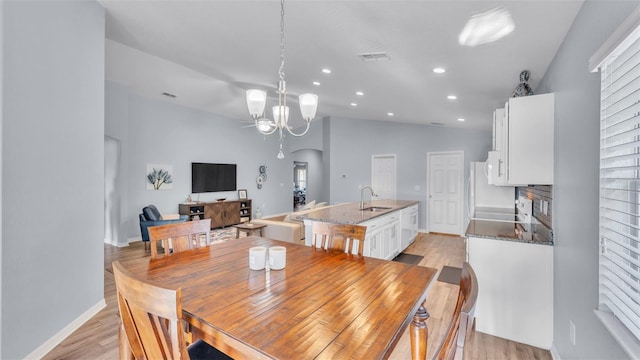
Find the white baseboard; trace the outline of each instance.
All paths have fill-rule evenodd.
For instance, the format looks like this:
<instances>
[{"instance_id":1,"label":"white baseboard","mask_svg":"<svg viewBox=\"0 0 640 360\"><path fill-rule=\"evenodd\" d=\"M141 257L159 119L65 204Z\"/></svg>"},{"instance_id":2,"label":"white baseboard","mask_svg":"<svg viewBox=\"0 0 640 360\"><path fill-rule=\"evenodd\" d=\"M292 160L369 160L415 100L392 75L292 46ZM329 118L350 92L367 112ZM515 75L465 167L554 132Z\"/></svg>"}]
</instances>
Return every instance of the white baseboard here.
<instances>
[{"instance_id":1,"label":"white baseboard","mask_svg":"<svg viewBox=\"0 0 640 360\"><path fill-rule=\"evenodd\" d=\"M553 343L550 350L551 354L553 360L561 360L560 354L558 352Z\"/></svg>"},{"instance_id":2,"label":"white baseboard","mask_svg":"<svg viewBox=\"0 0 640 360\"><path fill-rule=\"evenodd\" d=\"M125 247L129 246L130 243L136 241L141 241L141 239L139 236L138 238L134 237L135 238L128 238L126 243L120 243L114 242L109 239L104 238L104 243L114 246L119 247Z\"/></svg>"},{"instance_id":3,"label":"white baseboard","mask_svg":"<svg viewBox=\"0 0 640 360\"><path fill-rule=\"evenodd\" d=\"M133 242L143 241L141 237L131 237L127 239L128 244L129 244Z\"/></svg>"},{"instance_id":4,"label":"white baseboard","mask_svg":"<svg viewBox=\"0 0 640 360\"><path fill-rule=\"evenodd\" d=\"M66 326L56 334L25 357L25 359L41 359L52 350L82 325L107 306L104 298L98 302Z\"/></svg>"}]
</instances>

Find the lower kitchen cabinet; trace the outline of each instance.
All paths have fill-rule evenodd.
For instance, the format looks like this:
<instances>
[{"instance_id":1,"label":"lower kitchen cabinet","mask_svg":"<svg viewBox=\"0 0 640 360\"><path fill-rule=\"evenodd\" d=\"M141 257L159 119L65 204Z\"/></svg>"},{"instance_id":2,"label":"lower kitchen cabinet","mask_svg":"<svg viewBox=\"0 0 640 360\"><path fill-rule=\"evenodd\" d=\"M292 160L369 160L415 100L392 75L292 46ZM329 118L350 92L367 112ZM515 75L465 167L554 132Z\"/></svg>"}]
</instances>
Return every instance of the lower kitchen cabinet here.
<instances>
[{"instance_id":1,"label":"lower kitchen cabinet","mask_svg":"<svg viewBox=\"0 0 640 360\"><path fill-rule=\"evenodd\" d=\"M398 212L394 212L359 224L367 227L363 252L364 256L368 256L376 258L391 260L400 253L401 249L400 236L400 221Z\"/></svg>"},{"instance_id":2,"label":"lower kitchen cabinet","mask_svg":"<svg viewBox=\"0 0 640 360\"><path fill-rule=\"evenodd\" d=\"M553 334L553 246L494 239L469 237L467 241L468 261L477 275L479 287L479 293L476 311L476 330L484 333L546 349L551 349Z\"/></svg>"},{"instance_id":3,"label":"lower kitchen cabinet","mask_svg":"<svg viewBox=\"0 0 640 360\"><path fill-rule=\"evenodd\" d=\"M400 214L401 234L401 251L402 251L412 243L413 243L417 235L418 231L418 204L416 204L401 210Z\"/></svg>"}]
</instances>

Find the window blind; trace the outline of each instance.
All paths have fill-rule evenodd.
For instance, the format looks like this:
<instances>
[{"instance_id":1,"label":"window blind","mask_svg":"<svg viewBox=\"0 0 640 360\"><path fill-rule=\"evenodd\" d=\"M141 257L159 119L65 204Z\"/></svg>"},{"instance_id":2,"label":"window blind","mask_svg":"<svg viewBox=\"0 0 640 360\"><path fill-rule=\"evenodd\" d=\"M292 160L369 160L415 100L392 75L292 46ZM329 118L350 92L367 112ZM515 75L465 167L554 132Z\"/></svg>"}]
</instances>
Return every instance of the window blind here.
<instances>
[{"instance_id":1,"label":"window blind","mask_svg":"<svg viewBox=\"0 0 640 360\"><path fill-rule=\"evenodd\" d=\"M616 318L620 320L635 337L640 340L640 132L640 32L637 27L623 43L600 64L601 78L600 172L600 213L599 301L601 310L611 311Z\"/></svg>"}]
</instances>

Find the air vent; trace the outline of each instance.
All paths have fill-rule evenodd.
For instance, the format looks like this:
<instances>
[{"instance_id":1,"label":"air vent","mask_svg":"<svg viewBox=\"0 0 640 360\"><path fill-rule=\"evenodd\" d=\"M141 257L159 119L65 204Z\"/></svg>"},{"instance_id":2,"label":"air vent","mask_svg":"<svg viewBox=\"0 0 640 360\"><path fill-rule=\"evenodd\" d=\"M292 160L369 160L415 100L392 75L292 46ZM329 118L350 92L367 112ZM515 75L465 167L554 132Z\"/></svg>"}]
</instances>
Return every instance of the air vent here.
<instances>
[{"instance_id":1,"label":"air vent","mask_svg":"<svg viewBox=\"0 0 640 360\"><path fill-rule=\"evenodd\" d=\"M442 126L446 124L443 123L435 122L431 122L432 125Z\"/></svg>"},{"instance_id":2,"label":"air vent","mask_svg":"<svg viewBox=\"0 0 640 360\"><path fill-rule=\"evenodd\" d=\"M378 61L387 61L391 60L388 54L384 52L377 52L375 53L366 53L358 54L357 56L362 60L367 62Z\"/></svg>"},{"instance_id":3,"label":"air vent","mask_svg":"<svg viewBox=\"0 0 640 360\"><path fill-rule=\"evenodd\" d=\"M167 92L163 92L162 95L172 98L176 98L177 96L173 94Z\"/></svg>"}]
</instances>

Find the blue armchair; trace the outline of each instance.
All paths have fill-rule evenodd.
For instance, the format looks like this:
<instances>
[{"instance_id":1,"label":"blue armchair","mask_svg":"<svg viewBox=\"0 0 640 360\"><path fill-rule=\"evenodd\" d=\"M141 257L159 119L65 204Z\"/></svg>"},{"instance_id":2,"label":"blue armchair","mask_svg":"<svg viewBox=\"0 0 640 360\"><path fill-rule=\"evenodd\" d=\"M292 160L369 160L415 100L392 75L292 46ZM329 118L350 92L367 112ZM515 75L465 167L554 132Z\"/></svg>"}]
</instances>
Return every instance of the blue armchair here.
<instances>
[{"instance_id":1,"label":"blue armchair","mask_svg":"<svg viewBox=\"0 0 640 360\"><path fill-rule=\"evenodd\" d=\"M188 215L180 215L179 219L163 220L161 215L157 209L154 205L148 205L142 209L142 213L139 216L140 228L142 237L142 241L145 242L145 249L148 249L149 240L148 227L153 226L163 225L167 224L174 223L184 222L188 220Z\"/></svg>"}]
</instances>

